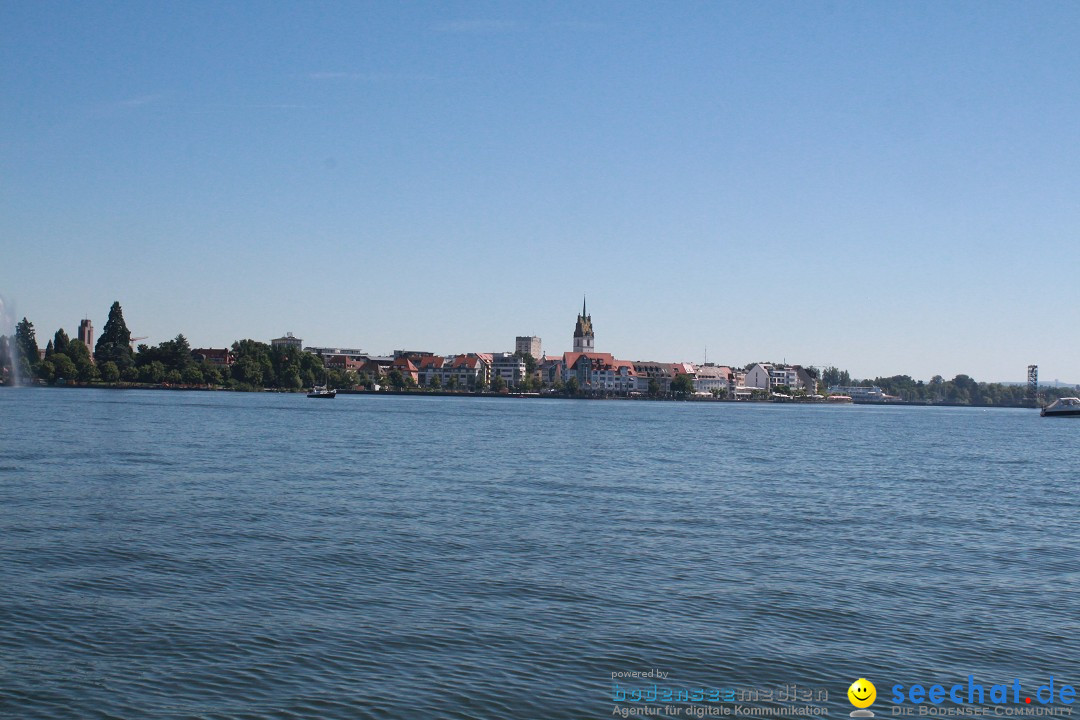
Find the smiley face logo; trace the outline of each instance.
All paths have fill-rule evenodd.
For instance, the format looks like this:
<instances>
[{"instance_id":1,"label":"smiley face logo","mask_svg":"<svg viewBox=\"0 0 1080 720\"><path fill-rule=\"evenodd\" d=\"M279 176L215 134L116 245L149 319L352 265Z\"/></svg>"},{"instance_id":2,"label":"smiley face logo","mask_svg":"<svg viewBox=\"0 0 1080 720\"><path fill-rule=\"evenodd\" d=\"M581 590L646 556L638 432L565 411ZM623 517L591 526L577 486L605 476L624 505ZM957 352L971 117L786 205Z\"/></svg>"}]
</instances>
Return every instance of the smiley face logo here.
<instances>
[{"instance_id":1,"label":"smiley face logo","mask_svg":"<svg viewBox=\"0 0 1080 720\"><path fill-rule=\"evenodd\" d=\"M876 700L876 688L872 683L864 678L858 678L848 689L848 697L853 706L857 708L867 708Z\"/></svg>"}]
</instances>

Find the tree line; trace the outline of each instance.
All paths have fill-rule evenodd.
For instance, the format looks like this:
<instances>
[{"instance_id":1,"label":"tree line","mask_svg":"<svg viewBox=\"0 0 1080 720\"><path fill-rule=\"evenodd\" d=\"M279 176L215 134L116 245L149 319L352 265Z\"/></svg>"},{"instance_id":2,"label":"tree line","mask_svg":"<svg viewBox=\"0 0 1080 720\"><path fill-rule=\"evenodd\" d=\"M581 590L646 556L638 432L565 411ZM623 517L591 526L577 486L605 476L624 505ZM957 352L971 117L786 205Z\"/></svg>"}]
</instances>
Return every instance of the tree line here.
<instances>
[{"instance_id":1,"label":"tree line","mask_svg":"<svg viewBox=\"0 0 1080 720\"><path fill-rule=\"evenodd\" d=\"M937 374L928 382L903 375L860 380L852 380L848 371L829 366L822 371L822 380L826 387L835 386L878 387L887 394L896 396L905 402L983 406L1023 406L1032 404L1027 385L979 382L965 374L959 374L949 381ZM1040 386L1038 390L1040 397L1048 402L1060 397L1077 395L1077 388Z\"/></svg>"}]
</instances>

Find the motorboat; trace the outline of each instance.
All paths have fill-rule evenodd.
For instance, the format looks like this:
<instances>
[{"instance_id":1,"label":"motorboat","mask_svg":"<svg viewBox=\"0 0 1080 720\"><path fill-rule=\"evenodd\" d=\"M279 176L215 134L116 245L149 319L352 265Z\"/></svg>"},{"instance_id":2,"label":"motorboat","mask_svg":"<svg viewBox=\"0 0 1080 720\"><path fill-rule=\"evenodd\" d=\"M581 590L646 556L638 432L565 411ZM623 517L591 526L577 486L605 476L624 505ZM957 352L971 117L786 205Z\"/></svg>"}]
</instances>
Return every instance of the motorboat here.
<instances>
[{"instance_id":1,"label":"motorboat","mask_svg":"<svg viewBox=\"0 0 1080 720\"><path fill-rule=\"evenodd\" d=\"M1046 417L1066 417L1071 416L1080 417L1080 398L1074 397L1064 397L1056 400L1052 403L1041 410L1041 416Z\"/></svg>"},{"instance_id":2,"label":"motorboat","mask_svg":"<svg viewBox=\"0 0 1080 720\"><path fill-rule=\"evenodd\" d=\"M317 398L330 399L335 398L338 390L329 388L325 385L321 386L314 386L311 391L307 395L308 398Z\"/></svg>"}]
</instances>

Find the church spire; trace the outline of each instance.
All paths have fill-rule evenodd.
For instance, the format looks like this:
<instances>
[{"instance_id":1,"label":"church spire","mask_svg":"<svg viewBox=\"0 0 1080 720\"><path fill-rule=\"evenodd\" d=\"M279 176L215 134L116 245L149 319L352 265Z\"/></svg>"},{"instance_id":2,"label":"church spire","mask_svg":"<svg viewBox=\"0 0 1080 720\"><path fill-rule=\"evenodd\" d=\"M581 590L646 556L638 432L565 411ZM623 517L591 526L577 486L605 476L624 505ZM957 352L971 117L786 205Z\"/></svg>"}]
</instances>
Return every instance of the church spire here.
<instances>
[{"instance_id":1,"label":"church spire","mask_svg":"<svg viewBox=\"0 0 1080 720\"><path fill-rule=\"evenodd\" d=\"M583 303L582 316L584 317L587 315L586 310L585 294L584 296L583 294Z\"/></svg>"}]
</instances>

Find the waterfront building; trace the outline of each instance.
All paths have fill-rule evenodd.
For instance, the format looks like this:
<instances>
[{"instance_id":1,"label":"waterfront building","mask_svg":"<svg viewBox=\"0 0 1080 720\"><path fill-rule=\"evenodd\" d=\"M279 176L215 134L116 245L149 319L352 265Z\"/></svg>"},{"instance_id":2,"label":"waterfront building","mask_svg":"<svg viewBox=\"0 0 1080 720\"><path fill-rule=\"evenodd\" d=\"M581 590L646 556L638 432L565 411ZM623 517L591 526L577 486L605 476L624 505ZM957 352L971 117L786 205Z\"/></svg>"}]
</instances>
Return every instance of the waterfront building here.
<instances>
[{"instance_id":1,"label":"waterfront building","mask_svg":"<svg viewBox=\"0 0 1080 720\"><path fill-rule=\"evenodd\" d=\"M744 383L746 388L766 390L771 392L780 387L786 387L792 390L803 390L812 395L816 390L816 380L801 366L782 365L765 363L756 363L746 371Z\"/></svg>"},{"instance_id":2,"label":"waterfront building","mask_svg":"<svg viewBox=\"0 0 1080 720\"><path fill-rule=\"evenodd\" d=\"M525 376L526 372L526 365L523 359L516 353L492 353L491 378L498 376L504 380L508 387L517 387Z\"/></svg>"},{"instance_id":3,"label":"waterfront building","mask_svg":"<svg viewBox=\"0 0 1080 720\"><path fill-rule=\"evenodd\" d=\"M578 353L592 353L595 349L595 340L591 317L586 312L586 308L584 298L583 303L582 313L578 316L574 331L573 344L573 352Z\"/></svg>"},{"instance_id":4,"label":"waterfront building","mask_svg":"<svg viewBox=\"0 0 1080 720\"><path fill-rule=\"evenodd\" d=\"M486 353L468 353L455 356L450 362L443 365L441 379L443 387L447 387L450 379L454 378L459 389L473 387L479 379L486 384L489 382L492 359L491 355Z\"/></svg>"},{"instance_id":5,"label":"waterfront building","mask_svg":"<svg viewBox=\"0 0 1080 720\"><path fill-rule=\"evenodd\" d=\"M234 358L230 350L226 348L199 348L191 350L191 356L197 362L205 362L218 367L227 367L233 364Z\"/></svg>"},{"instance_id":6,"label":"waterfront building","mask_svg":"<svg viewBox=\"0 0 1080 720\"><path fill-rule=\"evenodd\" d=\"M662 363L650 361L634 361L632 365L637 379L637 392L648 393L650 380L655 380L661 393L669 393L671 382L677 374L684 371L684 363Z\"/></svg>"},{"instance_id":7,"label":"waterfront building","mask_svg":"<svg viewBox=\"0 0 1080 720\"><path fill-rule=\"evenodd\" d=\"M438 377L442 383L441 370L446 363L448 359L440 356L430 355L420 358L417 363L418 383L423 386L430 386L431 382L434 377Z\"/></svg>"},{"instance_id":8,"label":"waterfront building","mask_svg":"<svg viewBox=\"0 0 1080 720\"><path fill-rule=\"evenodd\" d=\"M93 358L92 354L95 348L94 343L94 332L92 322L85 318L79 322L78 339L91 351L91 361Z\"/></svg>"},{"instance_id":9,"label":"waterfront building","mask_svg":"<svg viewBox=\"0 0 1080 720\"><path fill-rule=\"evenodd\" d=\"M541 338L536 336L517 336L515 340L515 352L524 355L529 355L538 360L542 357Z\"/></svg>"},{"instance_id":10,"label":"waterfront building","mask_svg":"<svg viewBox=\"0 0 1080 720\"><path fill-rule=\"evenodd\" d=\"M807 393L813 395L817 394L818 384L817 379L811 375L806 369L800 366L794 366L796 370L796 378L797 384L803 388Z\"/></svg>"},{"instance_id":11,"label":"waterfront building","mask_svg":"<svg viewBox=\"0 0 1080 720\"><path fill-rule=\"evenodd\" d=\"M365 355L343 354L324 354L320 353L324 366L328 369L335 369L347 371L362 372L364 367L368 363L368 359Z\"/></svg>"},{"instance_id":12,"label":"waterfront building","mask_svg":"<svg viewBox=\"0 0 1080 720\"><path fill-rule=\"evenodd\" d=\"M743 383L746 388L765 390L771 389L771 374L772 366L768 364L756 363L747 370L745 376Z\"/></svg>"},{"instance_id":13,"label":"waterfront building","mask_svg":"<svg viewBox=\"0 0 1080 720\"><path fill-rule=\"evenodd\" d=\"M694 392L712 393L716 390L722 397L727 395L733 390L732 379L732 372L729 367L712 364L707 364L695 367L694 380Z\"/></svg>"},{"instance_id":14,"label":"waterfront building","mask_svg":"<svg viewBox=\"0 0 1080 720\"><path fill-rule=\"evenodd\" d=\"M637 389L637 378L633 362L615 359L610 353L585 353L573 352L564 354L561 365L563 384L576 377L580 392L596 394L627 394Z\"/></svg>"},{"instance_id":15,"label":"waterfront building","mask_svg":"<svg viewBox=\"0 0 1080 720\"><path fill-rule=\"evenodd\" d=\"M544 385L551 386L557 381L562 381L563 373L563 360L562 356L545 356L538 359L537 366L537 377Z\"/></svg>"},{"instance_id":16,"label":"waterfront building","mask_svg":"<svg viewBox=\"0 0 1080 720\"><path fill-rule=\"evenodd\" d=\"M406 380L411 379L413 383L419 383L419 375L417 367L407 355L400 355L394 359L389 370L398 370Z\"/></svg>"},{"instance_id":17,"label":"waterfront building","mask_svg":"<svg viewBox=\"0 0 1080 720\"><path fill-rule=\"evenodd\" d=\"M452 379L455 389L463 390L475 386L478 379L482 379L485 384L489 383L491 378L493 358L491 353L466 353L452 356L440 357L433 356L422 358L417 368L419 382L426 386L430 385L432 378L438 377L442 388L450 388Z\"/></svg>"},{"instance_id":18,"label":"waterfront building","mask_svg":"<svg viewBox=\"0 0 1080 720\"><path fill-rule=\"evenodd\" d=\"M394 357L378 356L366 356L365 360L359 369L360 373L365 374L377 380L388 373L395 359Z\"/></svg>"},{"instance_id":19,"label":"waterfront building","mask_svg":"<svg viewBox=\"0 0 1080 720\"><path fill-rule=\"evenodd\" d=\"M292 332L287 332L285 336L271 340L272 347L288 347L300 349L302 348L302 340L294 336Z\"/></svg>"}]
</instances>

